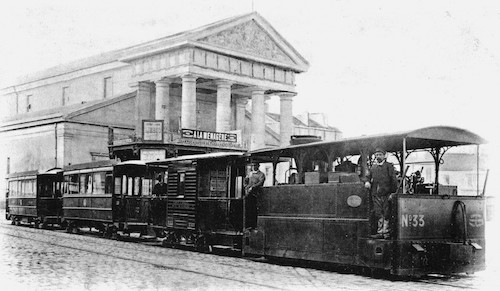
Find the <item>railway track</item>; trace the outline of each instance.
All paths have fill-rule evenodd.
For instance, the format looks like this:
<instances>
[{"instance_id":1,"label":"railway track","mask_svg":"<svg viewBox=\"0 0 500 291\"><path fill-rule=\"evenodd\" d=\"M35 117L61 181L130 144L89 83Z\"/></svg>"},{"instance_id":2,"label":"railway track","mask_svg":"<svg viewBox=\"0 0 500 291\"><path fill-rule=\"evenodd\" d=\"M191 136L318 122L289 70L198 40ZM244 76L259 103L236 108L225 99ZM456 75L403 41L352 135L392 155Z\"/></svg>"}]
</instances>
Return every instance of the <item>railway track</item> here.
<instances>
[{"instance_id":1,"label":"railway track","mask_svg":"<svg viewBox=\"0 0 500 291\"><path fill-rule=\"evenodd\" d=\"M233 259L223 256L161 247L161 243L143 242L139 240L126 241L119 241L98 237L97 232L84 232L80 235L69 234L61 230L36 229L28 226L13 226L5 224L0 224L0 234L46 244L123 260L152 265L156 268L179 271L228 281L258 288L277 290L290 290L278 283L273 283L275 277L279 276L281 281L296 282L300 285L306 285L313 288L322 287L321 283L326 277L343 276L342 272L338 273L333 273L328 269L321 268L321 270L305 268L289 265L284 266L291 268L290 272L283 274L283 264L266 264L259 262L250 262L246 259ZM387 284L409 284L414 287L425 286L423 290L450 290L479 289L470 284L463 284L470 277L462 276L438 277L429 276L423 278L406 280L384 277L375 279L382 279ZM259 274L259 280L243 279L239 274L254 273ZM374 280L373 278L363 277L369 282Z\"/></svg>"},{"instance_id":2,"label":"railway track","mask_svg":"<svg viewBox=\"0 0 500 291\"><path fill-rule=\"evenodd\" d=\"M279 290L288 290L271 284L265 284L249 280L244 280L229 274L241 274L245 272L262 272L262 265L266 265L266 272L270 279L265 282L272 282L272 277L277 275L282 276L282 274L272 271L272 265L256 263L260 266L253 266L249 265L247 260L235 261L237 263L230 263L222 257L210 254L196 253L175 249L159 247L162 244L154 245L117 241L96 237L95 234L80 235L68 234L62 231L46 230L35 229L27 226L13 226L0 224L0 233L4 235L70 249L80 251L91 253L134 262L152 265L157 268L176 270L204 276L236 282L257 288L267 288ZM217 272L214 272L213 264L217 264ZM182 264L178 264L178 260L182 260ZM231 272L225 272L222 270L231 270ZM221 273L226 276L220 276Z\"/></svg>"}]
</instances>

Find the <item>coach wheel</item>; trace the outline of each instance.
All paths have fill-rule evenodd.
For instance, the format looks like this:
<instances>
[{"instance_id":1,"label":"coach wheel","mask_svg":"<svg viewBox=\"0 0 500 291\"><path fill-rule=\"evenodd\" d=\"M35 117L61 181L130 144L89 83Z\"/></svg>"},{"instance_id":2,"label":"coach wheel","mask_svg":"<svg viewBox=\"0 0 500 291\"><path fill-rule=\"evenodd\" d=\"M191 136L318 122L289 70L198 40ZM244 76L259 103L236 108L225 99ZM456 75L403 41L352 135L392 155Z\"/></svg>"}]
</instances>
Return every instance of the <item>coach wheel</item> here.
<instances>
[{"instance_id":1,"label":"coach wheel","mask_svg":"<svg viewBox=\"0 0 500 291\"><path fill-rule=\"evenodd\" d=\"M47 229L48 227L48 223L45 221L44 221L39 225L40 229Z\"/></svg>"},{"instance_id":2,"label":"coach wheel","mask_svg":"<svg viewBox=\"0 0 500 291\"><path fill-rule=\"evenodd\" d=\"M114 227L111 233L110 238L113 240L120 240L121 238L121 237L117 232L115 228Z\"/></svg>"},{"instance_id":3,"label":"coach wheel","mask_svg":"<svg viewBox=\"0 0 500 291\"><path fill-rule=\"evenodd\" d=\"M67 233L78 234L79 234L79 230L75 223L71 222L69 222L67 227L66 230Z\"/></svg>"},{"instance_id":4,"label":"coach wheel","mask_svg":"<svg viewBox=\"0 0 500 291\"><path fill-rule=\"evenodd\" d=\"M165 238L162 242L162 246L165 247L174 247L176 242L176 238L174 233L167 233Z\"/></svg>"},{"instance_id":5,"label":"coach wheel","mask_svg":"<svg viewBox=\"0 0 500 291\"><path fill-rule=\"evenodd\" d=\"M34 222L34 227L38 229L39 227L40 229L40 221L37 219L35 219Z\"/></svg>"},{"instance_id":6,"label":"coach wheel","mask_svg":"<svg viewBox=\"0 0 500 291\"><path fill-rule=\"evenodd\" d=\"M16 219L15 221L15 225L18 226L22 225L21 224L21 220L20 219Z\"/></svg>"}]
</instances>

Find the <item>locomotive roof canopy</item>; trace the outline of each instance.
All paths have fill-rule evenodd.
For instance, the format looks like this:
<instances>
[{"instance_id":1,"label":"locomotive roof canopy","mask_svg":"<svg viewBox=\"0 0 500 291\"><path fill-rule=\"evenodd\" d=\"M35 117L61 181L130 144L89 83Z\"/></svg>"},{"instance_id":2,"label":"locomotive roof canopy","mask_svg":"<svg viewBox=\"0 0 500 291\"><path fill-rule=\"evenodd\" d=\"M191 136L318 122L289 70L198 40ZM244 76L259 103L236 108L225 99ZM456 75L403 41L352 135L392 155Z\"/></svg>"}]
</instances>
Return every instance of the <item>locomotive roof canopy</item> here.
<instances>
[{"instance_id":1,"label":"locomotive roof canopy","mask_svg":"<svg viewBox=\"0 0 500 291\"><path fill-rule=\"evenodd\" d=\"M395 152L402 151L403 147L403 140L406 139L406 150L412 150L465 145L477 145L486 143L486 140L478 135L467 130L455 127L445 126L433 126L414 130L389 134L382 134L341 139L336 141L323 141L297 145L272 149L263 149L250 152L251 156L291 156L293 152L309 149L313 150L322 149L326 149L344 155L356 155L360 153L362 149L367 150L372 153L378 146L384 149L388 152Z\"/></svg>"},{"instance_id":2,"label":"locomotive roof canopy","mask_svg":"<svg viewBox=\"0 0 500 291\"><path fill-rule=\"evenodd\" d=\"M157 165L166 164L170 162L181 161L197 160L204 159L223 158L228 157L239 157L244 155L244 153L242 152L215 152L213 153L202 154L190 155L185 155L177 157L170 158L162 160L155 161L149 162L146 164L153 165Z\"/></svg>"}]
</instances>

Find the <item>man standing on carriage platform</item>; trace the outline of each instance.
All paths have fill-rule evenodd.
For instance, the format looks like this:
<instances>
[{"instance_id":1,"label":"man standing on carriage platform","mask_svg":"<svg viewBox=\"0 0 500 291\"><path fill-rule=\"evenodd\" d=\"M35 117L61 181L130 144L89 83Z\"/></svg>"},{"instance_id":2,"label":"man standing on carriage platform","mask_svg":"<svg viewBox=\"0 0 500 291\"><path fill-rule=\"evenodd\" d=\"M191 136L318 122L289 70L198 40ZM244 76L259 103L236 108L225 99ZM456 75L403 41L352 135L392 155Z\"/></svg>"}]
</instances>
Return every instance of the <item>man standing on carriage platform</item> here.
<instances>
[{"instance_id":1,"label":"man standing on carriage platform","mask_svg":"<svg viewBox=\"0 0 500 291\"><path fill-rule=\"evenodd\" d=\"M265 179L265 174L261 171L259 169L260 164L256 162L252 164L252 170L244 180L245 192L245 197L246 227L252 229L256 228L257 224L257 197L262 193L262 189Z\"/></svg>"},{"instance_id":2,"label":"man standing on carriage platform","mask_svg":"<svg viewBox=\"0 0 500 291\"><path fill-rule=\"evenodd\" d=\"M374 153L375 159L368 175L368 180L365 184L366 188L370 189L371 199L372 199L374 216L377 222L377 233L371 236L374 238L389 238L389 220L390 216L389 205L390 195L397 190L397 180L393 164L387 161L386 160L386 151L380 148L377 148Z\"/></svg>"}]
</instances>

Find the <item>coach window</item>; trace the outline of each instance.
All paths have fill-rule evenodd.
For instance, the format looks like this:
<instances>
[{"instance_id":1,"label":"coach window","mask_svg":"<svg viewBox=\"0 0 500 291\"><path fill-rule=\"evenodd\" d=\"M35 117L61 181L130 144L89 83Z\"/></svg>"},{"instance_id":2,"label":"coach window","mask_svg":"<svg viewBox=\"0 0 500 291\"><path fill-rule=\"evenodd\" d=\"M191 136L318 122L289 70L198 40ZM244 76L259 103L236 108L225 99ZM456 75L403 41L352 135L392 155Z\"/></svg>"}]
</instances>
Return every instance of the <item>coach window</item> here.
<instances>
[{"instance_id":1,"label":"coach window","mask_svg":"<svg viewBox=\"0 0 500 291\"><path fill-rule=\"evenodd\" d=\"M128 177L128 181L127 185L128 183L127 191L127 195L132 196L133 194L133 177Z\"/></svg>"},{"instance_id":2,"label":"coach window","mask_svg":"<svg viewBox=\"0 0 500 291\"><path fill-rule=\"evenodd\" d=\"M40 197L50 197L52 196L52 192L55 190L53 186L54 186L53 183L50 183L47 178L40 178L40 180L44 180L38 184L38 193Z\"/></svg>"},{"instance_id":3,"label":"coach window","mask_svg":"<svg viewBox=\"0 0 500 291\"><path fill-rule=\"evenodd\" d=\"M134 177L134 190L133 195L137 196L140 195L141 178L139 177Z\"/></svg>"},{"instance_id":4,"label":"coach window","mask_svg":"<svg viewBox=\"0 0 500 291\"><path fill-rule=\"evenodd\" d=\"M142 179L142 187L141 191L142 195L151 195L152 193L152 179L146 177Z\"/></svg>"},{"instance_id":5,"label":"coach window","mask_svg":"<svg viewBox=\"0 0 500 291\"><path fill-rule=\"evenodd\" d=\"M106 173L104 172L98 172L93 174L93 194L105 194L105 189Z\"/></svg>"},{"instance_id":6,"label":"coach window","mask_svg":"<svg viewBox=\"0 0 500 291\"><path fill-rule=\"evenodd\" d=\"M122 177L115 177L114 180L114 194L118 195L122 193Z\"/></svg>"},{"instance_id":7,"label":"coach window","mask_svg":"<svg viewBox=\"0 0 500 291\"><path fill-rule=\"evenodd\" d=\"M106 172L105 175L105 193L108 194L112 194L113 178L112 172Z\"/></svg>"},{"instance_id":8,"label":"coach window","mask_svg":"<svg viewBox=\"0 0 500 291\"><path fill-rule=\"evenodd\" d=\"M35 195L35 180L31 180L33 179L27 181L27 193L28 197L34 197Z\"/></svg>"},{"instance_id":9,"label":"coach window","mask_svg":"<svg viewBox=\"0 0 500 291\"><path fill-rule=\"evenodd\" d=\"M24 197L25 182L24 180L20 180L19 183L19 197Z\"/></svg>"},{"instance_id":10,"label":"coach window","mask_svg":"<svg viewBox=\"0 0 500 291\"><path fill-rule=\"evenodd\" d=\"M68 194L78 194L79 192L78 174L75 174L71 175L65 176L65 179L67 183L68 190Z\"/></svg>"},{"instance_id":11,"label":"coach window","mask_svg":"<svg viewBox=\"0 0 500 291\"><path fill-rule=\"evenodd\" d=\"M92 174L88 173L84 174L81 174L80 177L80 194L91 194L92 192Z\"/></svg>"}]
</instances>

